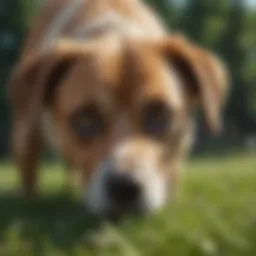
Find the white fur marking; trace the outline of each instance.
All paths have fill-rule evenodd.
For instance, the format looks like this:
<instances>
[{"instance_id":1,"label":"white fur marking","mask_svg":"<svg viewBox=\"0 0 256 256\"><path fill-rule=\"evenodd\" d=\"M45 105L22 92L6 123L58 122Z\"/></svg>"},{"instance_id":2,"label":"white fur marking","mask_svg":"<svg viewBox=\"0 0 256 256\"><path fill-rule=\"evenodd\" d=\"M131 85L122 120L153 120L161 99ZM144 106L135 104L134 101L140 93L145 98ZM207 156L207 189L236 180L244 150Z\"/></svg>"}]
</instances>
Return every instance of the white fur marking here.
<instances>
[{"instance_id":1,"label":"white fur marking","mask_svg":"<svg viewBox=\"0 0 256 256\"><path fill-rule=\"evenodd\" d=\"M109 12L102 17L95 19L95 21L92 21L88 24L83 24L74 31L74 36L77 37L86 37L90 35L90 33L94 33L96 29L97 30L101 30L106 27L111 28L120 22L120 16L113 12Z\"/></svg>"},{"instance_id":2,"label":"white fur marking","mask_svg":"<svg viewBox=\"0 0 256 256\"><path fill-rule=\"evenodd\" d=\"M109 162L105 162L107 163L103 163L97 170L96 169L91 179L88 189L85 190L85 195L86 201L85 203L89 211L90 211L95 214L98 214L105 213L109 210L110 202L105 190L106 186L106 177L108 174L109 166Z\"/></svg>"},{"instance_id":3,"label":"white fur marking","mask_svg":"<svg viewBox=\"0 0 256 256\"><path fill-rule=\"evenodd\" d=\"M85 1L83 0L76 0L72 1L67 4L56 18L52 25L51 25L49 30L45 37L45 39L43 43L43 47L44 49L48 47L53 43L55 39L59 37L66 24L68 23L75 14L75 12L79 9L80 5Z\"/></svg>"},{"instance_id":4,"label":"white fur marking","mask_svg":"<svg viewBox=\"0 0 256 256\"><path fill-rule=\"evenodd\" d=\"M132 170L130 173L133 179L138 182L142 190L142 197L140 203L143 208L148 211L155 211L159 209L163 206L167 199L167 183L163 174L158 170L157 161L157 154L155 154L155 157L145 156L141 158L136 158L132 165ZM89 209L94 213L99 214L103 214L108 212L113 207L113 203L106 193L106 183L108 179L109 175L114 175L108 170L116 170L116 165L120 161L126 160L133 149L132 143L124 143L114 150L112 157L116 160L111 161L108 159L102 163L98 169L94 173L91 180L89 186L87 191L86 189L86 204Z\"/></svg>"},{"instance_id":5,"label":"white fur marking","mask_svg":"<svg viewBox=\"0 0 256 256\"><path fill-rule=\"evenodd\" d=\"M98 31L99 35L105 31L116 31L120 33L122 35L143 36L149 35L152 37L149 32L144 29L141 25L136 22L129 20L127 20L122 17L116 13L114 12L111 12L107 13L102 17L97 18L93 21L90 22L90 24L83 25L77 29L75 30L74 35L76 37L81 37L83 38L90 37L90 35L95 35Z\"/></svg>"}]
</instances>

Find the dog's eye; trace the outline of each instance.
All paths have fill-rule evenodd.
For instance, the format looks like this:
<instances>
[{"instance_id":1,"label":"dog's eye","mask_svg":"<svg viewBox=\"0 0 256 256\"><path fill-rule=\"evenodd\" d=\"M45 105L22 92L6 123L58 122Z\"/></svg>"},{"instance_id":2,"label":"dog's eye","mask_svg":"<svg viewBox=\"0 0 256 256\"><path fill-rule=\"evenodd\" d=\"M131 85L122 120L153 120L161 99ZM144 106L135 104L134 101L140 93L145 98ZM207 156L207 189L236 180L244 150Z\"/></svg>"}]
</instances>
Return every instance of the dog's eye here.
<instances>
[{"instance_id":1,"label":"dog's eye","mask_svg":"<svg viewBox=\"0 0 256 256\"><path fill-rule=\"evenodd\" d=\"M165 134L169 128L170 124L170 117L171 117L169 108L164 104L161 102L154 102L147 105L144 110L143 117L143 127L146 132L152 135L157 136L161 136Z\"/></svg>"},{"instance_id":2,"label":"dog's eye","mask_svg":"<svg viewBox=\"0 0 256 256\"><path fill-rule=\"evenodd\" d=\"M84 109L79 111L72 116L71 119L71 125L74 130L79 137L80 138L86 140L90 140L100 135L104 132L104 122L100 112L96 107L92 105Z\"/></svg>"}]
</instances>

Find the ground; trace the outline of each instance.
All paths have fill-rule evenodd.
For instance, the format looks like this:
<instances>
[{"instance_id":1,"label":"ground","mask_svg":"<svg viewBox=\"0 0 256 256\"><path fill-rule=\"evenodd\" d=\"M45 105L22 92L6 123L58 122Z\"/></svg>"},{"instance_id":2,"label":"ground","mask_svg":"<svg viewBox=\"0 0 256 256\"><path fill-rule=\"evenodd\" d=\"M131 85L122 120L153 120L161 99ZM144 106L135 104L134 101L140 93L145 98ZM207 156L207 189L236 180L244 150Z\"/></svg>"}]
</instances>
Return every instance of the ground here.
<instances>
[{"instance_id":1,"label":"ground","mask_svg":"<svg viewBox=\"0 0 256 256\"><path fill-rule=\"evenodd\" d=\"M29 202L17 194L18 182L17 174L11 164L2 164L0 168L0 256L84 256L88 255L119 256L141 255L145 256L164 255L182 256L187 255L210 255L237 256L256 255L256 154L239 154L235 153L216 158L206 157L189 161L185 168L183 191L177 201L155 216L150 216L146 218L129 220L123 223L113 225L102 222L86 215L78 200L65 193L65 174L58 165L44 166L45 171L41 173L41 195L36 202Z\"/></svg>"}]
</instances>

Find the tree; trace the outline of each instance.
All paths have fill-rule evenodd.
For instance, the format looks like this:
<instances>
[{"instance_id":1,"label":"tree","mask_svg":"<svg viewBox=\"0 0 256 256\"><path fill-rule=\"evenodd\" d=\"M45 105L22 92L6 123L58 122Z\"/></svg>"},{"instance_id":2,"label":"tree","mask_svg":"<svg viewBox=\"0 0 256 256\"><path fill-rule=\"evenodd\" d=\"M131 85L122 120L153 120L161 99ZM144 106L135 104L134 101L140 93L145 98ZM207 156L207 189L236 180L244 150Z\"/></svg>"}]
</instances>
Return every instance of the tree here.
<instances>
[{"instance_id":1,"label":"tree","mask_svg":"<svg viewBox=\"0 0 256 256\"><path fill-rule=\"evenodd\" d=\"M0 124L1 122L0 131L0 157L6 154L8 150L8 132L9 128L7 95L6 92L6 83L18 55L27 26L29 18L33 13L33 8L35 1L29 0L6 0L0 2L0 67L0 81L2 86L0 88Z\"/></svg>"},{"instance_id":2,"label":"tree","mask_svg":"<svg viewBox=\"0 0 256 256\"><path fill-rule=\"evenodd\" d=\"M240 136L243 137L248 133L250 133L251 128L255 126L254 121L251 115L249 107L249 99L248 86L244 74L244 68L246 65L247 58L245 49L242 43L243 36L246 29L245 27L246 15L247 14L243 0L235 0L232 5L229 12L228 19L228 26L224 34L220 39L217 47L222 56L224 57L228 66L231 75L232 83L232 89L230 97L230 102L227 110L227 114L232 120L238 131Z\"/></svg>"}]
</instances>

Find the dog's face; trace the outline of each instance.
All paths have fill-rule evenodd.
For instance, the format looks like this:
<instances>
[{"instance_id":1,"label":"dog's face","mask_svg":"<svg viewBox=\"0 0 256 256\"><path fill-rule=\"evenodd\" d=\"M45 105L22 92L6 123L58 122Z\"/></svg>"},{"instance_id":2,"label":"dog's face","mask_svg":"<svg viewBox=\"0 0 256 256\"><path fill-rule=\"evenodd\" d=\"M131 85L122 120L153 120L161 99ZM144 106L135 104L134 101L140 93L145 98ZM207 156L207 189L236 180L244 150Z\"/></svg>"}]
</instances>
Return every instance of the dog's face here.
<instances>
[{"instance_id":1,"label":"dog's face","mask_svg":"<svg viewBox=\"0 0 256 256\"><path fill-rule=\"evenodd\" d=\"M37 117L46 109L50 112L52 123L51 137L60 155L76 169L83 173L86 205L96 214L117 214L128 211L152 211L161 207L176 191L178 170L190 145L192 126L192 112L199 106L203 109L206 119L212 130L217 132L219 128L219 117L226 89L224 74L218 60L208 52L197 48L182 38L174 37L163 42L136 42L128 40L121 43L112 38L105 41L86 44L62 41L48 53L28 59L25 66L17 72L16 79L36 83L34 92L28 92L37 103L30 111L28 105L26 117L31 120Z\"/></svg>"}]
</instances>

